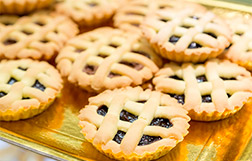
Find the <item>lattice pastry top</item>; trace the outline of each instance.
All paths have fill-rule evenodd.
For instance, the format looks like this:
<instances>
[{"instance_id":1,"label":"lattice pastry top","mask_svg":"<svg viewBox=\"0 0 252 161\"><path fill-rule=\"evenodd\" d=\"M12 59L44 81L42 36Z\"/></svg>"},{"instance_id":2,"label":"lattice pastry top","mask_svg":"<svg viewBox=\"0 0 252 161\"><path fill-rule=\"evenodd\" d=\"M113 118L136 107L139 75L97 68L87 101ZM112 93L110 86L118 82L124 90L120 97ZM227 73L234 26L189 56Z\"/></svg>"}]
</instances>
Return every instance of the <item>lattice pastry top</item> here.
<instances>
[{"instance_id":1,"label":"lattice pastry top","mask_svg":"<svg viewBox=\"0 0 252 161\"><path fill-rule=\"evenodd\" d=\"M35 61L28 59L24 59L20 60L15 60L9 61L3 60L0 64L0 120L14 120L26 118L36 114L42 110L51 103L60 92L62 87L62 80L57 70L46 62L40 61L42 62ZM21 113L21 114L17 116L16 113Z\"/></svg>"},{"instance_id":2,"label":"lattice pastry top","mask_svg":"<svg viewBox=\"0 0 252 161\"><path fill-rule=\"evenodd\" d=\"M158 72L153 80L154 85L156 90L161 91L168 94L173 97L177 99L179 103L183 104L184 108L189 111L189 115L192 119L197 120L201 120L208 121L222 119L227 117L232 114L236 112L243 107L244 103L248 102L249 98L252 97L252 81L251 74L246 69L235 64L227 60L212 59L208 61L204 64L199 64L185 63L181 65L173 63L166 64L165 67Z\"/></svg>"},{"instance_id":3,"label":"lattice pastry top","mask_svg":"<svg viewBox=\"0 0 252 161\"><path fill-rule=\"evenodd\" d=\"M16 17L10 16L5 15L0 17L0 57L8 58L9 59L24 58L41 59L48 60L62 48L66 41L74 36L78 33L78 29L76 25L72 21L66 17L47 11L42 11L31 15L20 17L18 20Z\"/></svg>"},{"instance_id":4,"label":"lattice pastry top","mask_svg":"<svg viewBox=\"0 0 252 161\"><path fill-rule=\"evenodd\" d=\"M235 19L229 20L229 23L231 27L233 30L234 36L233 34L232 45L224 54L224 57L231 60L231 61L243 66L249 70L252 71L252 18L246 19L240 17Z\"/></svg>"},{"instance_id":5,"label":"lattice pastry top","mask_svg":"<svg viewBox=\"0 0 252 161\"><path fill-rule=\"evenodd\" d=\"M156 159L164 155L178 143L183 140L183 138L188 132L189 125L188 122L191 119L187 116L187 112L177 102L177 101L169 96L156 91L148 90L144 91L139 87L134 88L130 87L121 89L117 89L113 91L108 90L96 96L89 99L89 104L83 109L80 112L79 118L80 120L79 124L86 139L93 144L96 148L110 157L122 160L137 160L136 158L144 160L145 159L151 160L152 159Z\"/></svg>"},{"instance_id":6,"label":"lattice pastry top","mask_svg":"<svg viewBox=\"0 0 252 161\"><path fill-rule=\"evenodd\" d=\"M35 10L37 10L42 8L47 7L54 1L52 0L0 0L0 14L17 14L21 15L29 13Z\"/></svg>"},{"instance_id":7,"label":"lattice pastry top","mask_svg":"<svg viewBox=\"0 0 252 161\"><path fill-rule=\"evenodd\" d=\"M162 9L160 10L171 8L181 9L186 8L195 8L203 10L205 10L205 8L204 7L199 5L199 4L187 2L182 0L172 1L174 0L132 0L134 1L130 1L125 5L118 10L117 11L114 17L114 25L119 28L128 30L131 29L137 31L141 31L139 27L142 23L144 19L147 15L152 14L157 10Z\"/></svg>"},{"instance_id":8,"label":"lattice pastry top","mask_svg":"<svg viewBox=\"0 0 252 161\"><path fill-rule=\"evenodd\" d=\"M174 61L181 62L200 62L204 61L209 58L217 57L230 43L231 39L231 31L228 26L223 20L219 18L213 13L209 11L207 12L186 8L188 9L179 10L173 9L159 10L154 14L147 17L144 22L142 27L145 36L157 51L164 57Z\"/></svg>"},{"instance_id":9,"label":"lattice pastry top","mask_svg":"<svg viewBox=\"0 0 252 161\"><path fill-rule=\"evenodd\" d=\"M118 29L114 29L107 27L103 27L83 34L69 41L65 48L64 47L57 58L56 57L57 66L63 76L67 76L70 82L75 83L87 90L101 91L105 89L110 89L132 85L138 85L143 83L143 82L152 78L154 73L158 71L158 66L162 66L162 61L153 51L144 38L142 38L140 34L127 32Z\"/></svg>"},{"instance_id":10,"label":"lattice pastry top","mask_svg":"<svg viewBox=\"0 0 252 161\"><path fill-rule=\"evenodd\" d=\"M56 8L57 11L66 15L70 17L81 26L91 26L99 24L104 22L108 20L115 12L118 7L123 4L125 0L65 0L65 1L57 5Z\"/></svg>"}]
</instances>

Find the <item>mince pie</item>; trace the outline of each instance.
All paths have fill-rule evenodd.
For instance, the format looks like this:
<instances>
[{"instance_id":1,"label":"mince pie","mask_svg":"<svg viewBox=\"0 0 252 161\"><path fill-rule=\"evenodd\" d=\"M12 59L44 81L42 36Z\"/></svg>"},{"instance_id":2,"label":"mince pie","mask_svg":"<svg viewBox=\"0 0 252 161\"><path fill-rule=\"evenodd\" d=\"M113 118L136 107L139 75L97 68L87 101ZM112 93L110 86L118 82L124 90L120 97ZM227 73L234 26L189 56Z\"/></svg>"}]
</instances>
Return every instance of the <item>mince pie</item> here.
<instances>
[{"instance_id":1,"label":"mince pie","mask_svg":"<svg viewBox=\"0 0 252 161\"><path fill-rule=\"evenodd\" d=\"M169 96L156 91L147 90L143 91L141 87L128 87L120 89L109 90L89 99L89 104L83 109L80 112L79 118L80 120L79 124L86 139L90 142L100 151L110 157L121 160L147 160L156 159L168 153L177 143L182 141L184 136L189 132L187 130L189 127L188 121L191 119L187 116L187 111L183 109L181 105L177 103L177 101Z\"/></svg>"},{"instance_id":2,"label":"mince pie","mask_svg":"<svg viewBox=\"0 0 252 161\"><path fill-rule=\"evenodd\" d=\"M102 91L106 89L111 89L133 85L139 85L152 78L154 73L158 71L158 66L162 66L162 61L154 52L145 39L141 37L141 34L122 31L122 30L106 27L100 28L78 36L69 41L67 45L62 50L56 59L57 67L59 69L62 76L68 77L69 82L76 83L83 88L89 91Z\"/></svg>"},{"instance_id":3,"label":"mince pie","mask_svg":"<svg viewBox=\"0 0 252 161\"><path fill-rule=\"evenodd\" d=\"M229 59L233 62L245 67L246 68L251 71L252 71L252 18L248 19L247 19L239 17L235 19L233 19L228 21L232 29L233 33L232 46L221 56L225 56L223 57Z\"/></svg>"},{"instance_id":4,"label":"mince pie","mask_svg":"<svg viewBox=\"0 0 252 161\"><path fill-rule=\"evenodd\" d=\"M169 63L165 65L165 67L158 72L153 80L154 85L156 90L160 91L169 95L177 99L179 103L183 104L184 108L189 111L189 115L193 120L210 121L223 119L233 114L242 108L245 103L249 101L252 96L252 80L251 73L244 68L236 64L226 60L211 59L203 64L199 64L185 63L181 65L173 63Z\"/></svg>"},{"instance_id":5,"label":"mince pie","mask_svg":"<svg viewBox=\"0 0 252 161\"><path fill-rule=\"evenodd\" d=\"M78 29L76 24L66 17L47 11L42 11L31 15L21 17L18 19L15 17L6 15L0 16L0 57L3 58L13 59L22 58L27 58L48 60L56 54L64 45L66 41L74 36L78 33Z\"/></svg>"},{"instance_id":6,"label":"mince pie","mask_svg":"<svg viewBox=\"0 0 252 161\"><path fill-rule=\"evenodd\" d=\"M66 0L61 3L60 3L56 6L56 10L60 13L62 13L68 16L81 26L92 26L100 24L109 20L118 8L125 0Z\"/></svg>"},{"instance_id":7,"label":"mince pie","mask_svg":"<svg viewBox=\"0 0 252 161\"><path fill-rule=\"evenodd\" d=\"M21 60L9 60L11 61L4 60L0 62L0 120L9 121L13 121L21 119L26 119L34 116L42 112L53 102L56 97L60 92L62 88L62 80L57 70L46 62L40 62L29 59L23 59Z\"/></svg>"},{"instance_id":8,"label":"mince pie","mask_svg":"<svg viewBox=\"0 0 252 161\"><path fill-rule=\"evenodd\" d=\"M54 1L52 0L0 0L0 14L16 14L20 15L32 12L32 11L47 7Z\"/></svg>"},{"instance_id":9,"label":"mince pie","mask_svg":"<svg viewBox=\"0 0 252 161\"><path fill-rule=\"evenodd\" d=\"M202 62L210 58L214 58L218 56L225 48L229 46L231 39L231 31L227 24L223 20L219 18L213 13L194 9L187 8L181 10L171 9L159 10L154 14L148 16L144 21L142 26L143 32L145 36L149 41L155 50L159 53L165 58L178 62Z\"/></svg>"},{"instance_id":10,"label":"mince pie","mask_svg":"<svg viewBox=\"0 0 252 161\"><path fill-rule=\"evenodd\" d=\"M129 29L137 31L141 31L139 27L142 23L144 19L147 15L151 14L155 11L161 9L161 10L169 8L183 9L184 8L195 8L203 10L205 10L205 8L204 7L199 5L199 4L187 2L182 0L172 1L174 0L132 0L134 1L130 1L125 5L119 9L117 11L114 17L114 25L119 28L128 30Z\"/></svg>"}]
</instances>

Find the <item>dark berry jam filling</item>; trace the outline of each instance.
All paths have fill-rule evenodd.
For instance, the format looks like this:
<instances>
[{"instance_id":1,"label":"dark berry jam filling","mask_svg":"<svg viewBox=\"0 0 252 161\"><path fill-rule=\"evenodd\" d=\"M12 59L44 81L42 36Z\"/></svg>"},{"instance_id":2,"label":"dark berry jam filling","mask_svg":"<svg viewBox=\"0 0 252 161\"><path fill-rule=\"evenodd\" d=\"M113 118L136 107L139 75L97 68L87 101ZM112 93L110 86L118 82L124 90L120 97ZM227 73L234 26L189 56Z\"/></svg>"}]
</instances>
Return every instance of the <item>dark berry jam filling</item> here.
<instances>
[{"instance_id":1,"label":"dark berry jam filling","mask_svg":"<svg viewBox=\"0 0 252 161\"><path fill-rule=\"evenodd\" d=\"M173 35L169 38L169 42L174 43L172 44L176 44L180 38L179 36Z\"/></svg>"},{"instance_id":2,"label":"dark berry jam filling","mask_svg":"<svg viewBox=\"0 0 252 161\"><path fill-rule=\"evenodd\" d=\"M8 94L6 93L1 91L0 94L0 98Z\"/></svg>"},{"instance_id":3,"label":"dark berry jam filling","mask_svg":"<svg viewBox=\"0 0 252 161\"><path fill-rule=\"evenodd\" d=\"M236 35L241 36L245 33L242 32L235 32Z\"/></svg>"},{"instance_id":4,"label":"dark berry jam filling","mask_svg":"<svg viewBox=\"0 0 252 161\"><path fill-rule=\"evenodd\" d=\"M120 144L126 133L120 130L118 130L116 135L114 136L113 141L118 142L116 143Z\"/></svg>"},{"instance_id":5,"label":"dark berry jam filling","mask_svg":"<svg viewBox=\"0 0 252 161\"><path fill-rule=\"evenodd\" d=\"M174 79L179 80L184 80L176 75L173 76L170 76L168 77Z\"/></svg>"},{"instance_id":6,"label":"dark berry jam filling","mask_svg":"<svg viewBox=\"0 0 252 161\"><path fill-rule=\"evenodd\" d=\"M232 44L231 42L229 46L224 49L227 50L232 46Z\"/></svg>"},{"instance_id":7,"label":"dark berry jam filling","mask_svg":"<svg viewBox=\"0 0 252 161\"><path fill-rule=\"evenodd\" d=\"M141 139L138 145L139 146L147 145L162 139L160 136L155 136L143 135L141 138Z\"/></svg>"},{"instance_id":8,"label":"dark berry jam filling","mask_svg":"<svg viewBox=\"0 0 252 161\"><path fill-rule=\"evenodd\" d=\"M212 102L212 100L211 95L205 95L203 96L202 97L202 102L208 103Z\"/></svg>"},{"instance_id":9,"label":"dark berry jam filling","mask_svg":"<svg viewBox=\"0 0 252 161\"><path fill-rule=\"evenodd\" d=\"M193 42L187 47L190 49L199 48L203 47L201 45L195 42Z\"/></svg>"},{"instance_id":10,"label":"dark berry jam filling","mask_svg":"<svg viewBox=\"0 0 252 161\"><path fill-rule=\"evenodd\" d=\"M118 63L123 64L131 67L139 71L145 67L141 64L134 62L132 62L122 61Z\"/></svg>"},{"instance_id":11,"label":"dark berry jam filling","mask_svg":"<svg viewBox=\"0 0 252 161\"><path fill-rule=\"evenodd\" d=\"M34 88L36 88L42 91L43 91L47 88L45 86L41 84L37 79L34 84L31 86Z\"/></svg>"},{"instance_id":12,"label":"dark berry jam filling","mask_svg":"<svg viewBox=\"0 0 252 161\"><path fill-rule=\"evenodd\" d=\"M116 48L120 46L121 45L113 44L115 43L111 43L108 45L114 48Z\"/></svg>"},{"instance_id":13,"label":"dark berry jam filling","mask_svg":"<svg viewBox=\"0 0 252 161\"><path fill-rule=\"evenodd\" d=\"M22 97L22 100L31 99L30 97Z\"/></svg>"},{"instance_id":14,"label":"dark berry jam filling","mask_svg":"<svg viewBox=\"0 0 252 161\"><path fill-rule=\"evenodd\" d=\"M102 53L99 53L97 56L104 58L108 57L109 56Z\"/></svg>"},{"instance_id":15,"label":"dark berry jam filling","mask_svg":"<svg viewBox=\"0 0 252 161\"><path fill-rule=\"evenodd\" d=\"M148 100L139 100L136 102L140 103L144 103Z\"/></svg>"},{"instance_id":16,"label":"dark berry jam filling","mask_svg":"<svg viewBox=\"0 0 252 161\"><path fill-rule=\"evenodd\" d=\"M207 79L205 75L201 75L196 77L198 83L205 82L207 81Z\"/></svg>"},{"instance_id":17,"label":"dark berry jam filling","mask_svg":"<svg viewBox=\"0 0 252 161\"><path fill-rule=\"evenodd\" d=\"M132 15L141 16L145 16L145 14L138 12L127 12L126 15Z\"/></svg>"},{"instance_id":18,"label":"dark berry jam filling","mask_svg":"<svg viewBox=\"0 0 252 161\"><path fill-rule=\"evenodd\" d=\"M94 7L98 5L98 4L94 2L86 3L89 5L87 6Z\"/></svg>"},{"instance_id":19,"label":"dark berry jam filling","mask_svg":"<svg viewBox=\"0 0 252 161\"><path fill-rule=\"evenodd\" d=\"M45 39L39 41L42 43L48 43L49 41Z\"/></svg>"},{"instance_id":20,"label":"dark berry jam filling","mask_svg":"<svg viewBox=\"0 0 252 161\"><path fill-rule=\"evenodd\" d=\"M226 80L236 80L236 78L234 77L229 78L221 77L220 76L221 79Z\"/></svg>"},{"instance_id":21,"label":"dark berry jam filling","mask_svg":"<svg viewBox=\"0 0 252 161\"><path fill-rule=\"evenodd\" d=\"M100 106L97 110L97 113L100 115L105 116L108 111L108 107L105 105Z\"/></svg>"},{"instance_id":22,"label":"dark berry jam filling","mask_svg":"<svg viewBox=\"0 0 252 161\"><path fill-rule=\"evenodd\" d=\"M14 78L10 78L10 79L7 84L11 85L15 83L16 82L18 81Z\"/></svg>"},{"instance_id":23,"label":"dark berry jam filling","mask_svg":"<svg viewBox=\"0 0 252 161\"><path fill-rule=\"evenodd\" d=\"M122 110L120 114L120 120L131 122L131 123L138 119L138 116L135 115L124 110Z\"/></svg>"},{"instance_id":24,"label":"dark berry jam filling","mask_svg":"<svg viewBox=\"0 0 252 161\"><path fill-rule=\"evenodd\" d=\"M44 26L45 24L44 23L40 21L37 21L33 23L36 24L40 26Z\"/></svg>"},{"instance_id":25,"label":"dark berry jam filling","mask_svg":"<svg viewBox=\"0 0 252 161\"><path fill-rule=\"evenodd\" d=\"M155 120L154 118L150 124L150 126L159 126L163 127L168 128L172 127L174 125L168 120L170 119L159 118L155 118Z\"/></svg>"},{"instance_id":26,"label":"dark berry jam filling","mask_svg":"<svg viewBox=\"0 0 252 161\"><path fill-rule=\"evenodd\" d=\"M168 19L161 18L160 20L159 18L160 21L167 22L170 20Z\"/></svg>"},{"instance_id":27,"label":"dark berry jam filling","mask_svg":"<svg viewBox=\"0 0 252 161\"><path fill-rule=\"evenodd\" d=\"M98 66L88 65L86 65L82 71L89 75L94 75L95 73L98 68Z\"/></svg>"},{"instance_id":28,"label":"dark berry jam filling","mask_svg":"<svg viewBox=\"0 0 252 161\"><path fill-rule=\"evenodd\" d=\"M108 75L109 78L112 78L117 77L122 75L116 73L110 72Z\"/></svg>"},{"instance_id":29,"label":"dark berry jam filling","mask_svg":"<svg viewBox=\"0 0 252 161\"><path fill-rule=\"evenodd\" d=\"M202 32L208 35L213 37L213 38L217 39L217 37L214 33L210 32Z\"/></svg>"},{"instance_id":30,"label":"dark berry jam filling","mask_svg":"<svg viewBox=\"0 0 252 161\"><path fill-rule=\"evenodd\" d=\"M201 19L199 17L194 15L195 16L190 16L190 18L197 20Z\"/></svg>"},{"instance_id":31,"label":"dark berry jam filling","mask_svg":"<svg viewBox=\"0 0 252 161\"><path fill-rule=\"evenodd\" d=\"M183 95L172 94L168 93L170 96L178 100L178 103L184 104L184 102L185 96Z\"/></svg>"},{"instance_id":32,"label":"dark berry jam filling","mask_svg":"<svg viewBox=\"0 0 252 161\"><path fill-rule=\"evenodd\" d=\"M18 67L18 69L25 71L29 68Z\"/></svg>"},{"instance_id":33,"label":"dark berry jam filling","mask_svg":"<svg viewBox=\"0 0 252 161\"><path fill-rule=\"evenodd\" d=\"M21 32L27 35L32 35L33 33L33 32L25 30L22 30Z\"/></svg>"},{"instance_id":34,"label":"dark berry jam filling","mask_svg":"<svg viewBox=\"0 0 252 161\"><path fill-rule=\"evenodd\" d=\"M7 39L2 43L5 45L12 45L18 42L14 39L9 38Z\"/></svg>"},{"instance_id":35,"label":"dark berry jam filling","mask_svg":"<svg viewBox=\"0 0 252 161\"><path fill-rule=\"evenodd\" d=\"M86 50L86 49L81 48L77 48L73 51L79 53L80 53Z\"/></svg>"},{"instance_id":36,"label":"dark berry jam filling","mask_svg":"<svg viewBox=\"0 0 252 161\"><path fill-rule=\"evenodd\" d=\"M151 58L150 55L143 51L132 50L131 52L132 52L143 55L144 56L150 59Z\"/></svg>"},{"instance_id":37,"label":"dark berry jam filling","mask_svg":"<svg viewBox=\"0 0 252 161\"><path fill-rule=\"evenodd\" d=\"M181 25L181 27L188 29L192 27L193 27L193 26L185 24Z\"/></svg>"}]
</instances>

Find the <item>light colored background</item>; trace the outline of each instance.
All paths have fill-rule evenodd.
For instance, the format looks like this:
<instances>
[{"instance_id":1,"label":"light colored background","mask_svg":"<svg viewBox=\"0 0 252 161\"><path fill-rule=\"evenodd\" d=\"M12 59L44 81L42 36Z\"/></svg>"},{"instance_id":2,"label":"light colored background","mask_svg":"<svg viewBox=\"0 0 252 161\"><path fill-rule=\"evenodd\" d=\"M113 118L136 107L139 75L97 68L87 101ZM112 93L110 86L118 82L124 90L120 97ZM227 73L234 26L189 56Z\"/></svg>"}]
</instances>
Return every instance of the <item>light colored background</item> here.
<instances>
[{"instance_id":1,"label":"light colored background","mask_svg":"<svg viewBox=\"0 0 252 161\"><path fill-rule=\"evenodd\" d=\"M20 148L7 143L0 140L0 161L55 161L55 160L48 158L45 157L29 151Z\"/></svg>"}]
</instances>

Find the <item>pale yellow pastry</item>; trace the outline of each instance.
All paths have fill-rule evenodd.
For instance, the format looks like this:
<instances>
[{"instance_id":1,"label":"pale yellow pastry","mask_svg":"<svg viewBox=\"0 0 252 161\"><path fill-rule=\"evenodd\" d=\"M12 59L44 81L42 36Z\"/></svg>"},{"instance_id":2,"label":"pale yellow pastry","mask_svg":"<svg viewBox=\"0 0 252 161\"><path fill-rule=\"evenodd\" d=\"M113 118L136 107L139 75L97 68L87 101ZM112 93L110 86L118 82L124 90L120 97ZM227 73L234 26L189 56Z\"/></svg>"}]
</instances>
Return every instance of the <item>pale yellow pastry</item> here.
<instances>
[{"instance_id":1,"label":"pale yellow pastry","mask_svg":"<svg viewBox=\"0 0 252 161\"><path fill-rule=\"evenodd\" d=\"M251 73L244 68L234 63L232 63L228 60L211 59L202 64L185 63L180 65L172 62L165 65L156 75L153 81L156 90L170 95L178 100L189 113L189 115L193 120L208 121L220 120L229 117L241 109L245 103L249 102L252 95L252 80Z\"/></svg>"},{"instance_id":2,"label":"pale yellow pastry","mask_svg":"<svg viewBox=\"0 0 252 161\"><path fill-rule=\"evenodd\" d=\"M89 104L83 109L80 112L79 118L80 120L79 124L82 129L82 133L85 135L85 139L93 144L99 151L112 158L120 160L133 160L135 161L156 159L166 154L180 142L182 141L184 137L188 132L189 125L188 122L190 119L187 115L187 111L183 109L181 105L174 99L169 96L156 91L147 90L143 91L141 87L132 88L131 86L126 88L118 89L112 91L108 90L96 96L89 99Z\"/></svg>"},{"instance_id":3,"label":"pale yellow pastry","mask_svg":"<svg viewBox=\"0 0 252 161\"><path fill-rule=\"evenodd\" d=\"M21 60L4 60L0 62L0 120L7 121L13 121L17 120L30 118L42 112L49 107L49 106L55 99L60 93L63 86L62 84L63 82L57 70L52 66L46 62L40 62L29 59L23 59Z\"/></svg>"},{"instance_id":4,"label":"pale yellow pastry","mask_svg":"<svg viewBox=\"0 0 252 161\"><path fill-rule=\"evenodd\" d=\"M202 10L202 11L206 10L205 7L195 3L191 3L186 1L180 0L175 0L177 1L171 0L131 0L126 4L116 11L116 13L113 19L114 19L114 25L119 28L127 30L132 30L141 32L140 26L144 20L147 16L152 14L156 11L158 10L162 10L172 8L180 9L189 8L197 8L197 10Z\"/></svg>"},{"instance_id":5,"label":"pale yellow pastry","mask_svg":"<svg viewBox=\"0 0 252 161\"><path fill-rule=\"evenodd\" d=\"M9 59L26 58L39 59L48 60L55 56L60 50L64 45L66 41L74 36L78 33L78 29L77 25L68 18L52 12L48 11L41 11L35 13L31 15L25 16L19 18L12 16L4 15L0 16L0 57Z\"/></svg>"},{"instance_id":6,"label":"pale yellow pastry","mask_svg":"<svg viewBox=\"0 0 252 161\"><path fill-rule=\"evenodd\" d=\"M149 16L145 19L142 26L142 30L145 36L153 47L162 57L178 62L202 62L208 60L206 59L214 58L221 54L225 48L229 46L231 41L231 31L228 25L220 18L213 13L209 11L205 11L189 8L184 9L172 9L158 10L156 13Z\"/></svg>"},{"instance_id":7,"label":"pale yellow pastry","mask_svg":"<svg viewBox=\"0 0 252 161\"><path fill-rule=\"evenodd\" d=\"M140 33L128 32L122 30L104 27L80 35L70 40L66 46L61 51L56 59L57 67L60 71L61 75L65 77L72 83L77 84L85 90L99 92L107 89L111 89L123 87L131 85L134 86L139 85L152 78L162 64L162 60L155 53Z\"/></svg>"}]
</instances>

